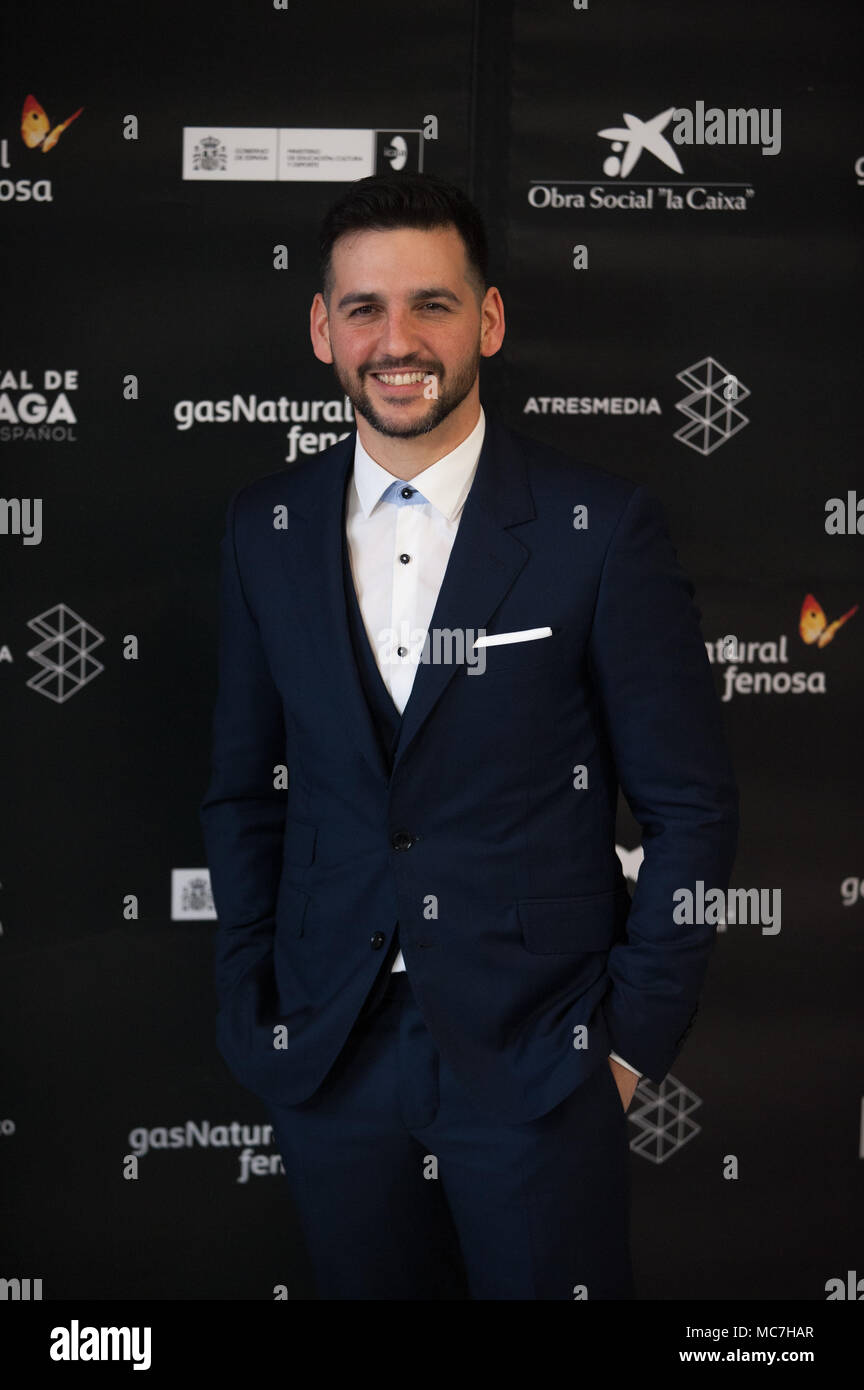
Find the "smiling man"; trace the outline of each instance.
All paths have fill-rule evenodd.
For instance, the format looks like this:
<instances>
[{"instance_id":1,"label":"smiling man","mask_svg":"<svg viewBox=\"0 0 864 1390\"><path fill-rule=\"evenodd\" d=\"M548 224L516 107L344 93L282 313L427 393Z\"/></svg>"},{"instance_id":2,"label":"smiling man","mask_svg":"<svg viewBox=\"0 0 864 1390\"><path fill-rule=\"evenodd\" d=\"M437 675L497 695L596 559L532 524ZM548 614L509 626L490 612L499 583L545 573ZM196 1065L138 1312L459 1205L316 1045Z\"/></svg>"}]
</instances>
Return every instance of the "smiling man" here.
<instances>
[{"instance_id":1,"label":"smiling man","mask_svg":"<svg viewBox=\"0 0 864 1390\"><path fill-rule=\"evenodd\" d=\"M506 330L500 292L489 285L483 219L460 189L428 176L398 174L353 183L327 213L320 233L321 285L310 310L314 354L332 367L357 416L357 431L315 458L242 487L230 500L222 556L219 678L211 780L201 810L217 910L216 974L219 1046L235 1077L267 1103L322 1299L630 1299L628 1107L640 1074L662 1081L692 1027L715 929L674 923L674 892L699 880L726 891L737 839L737 794L691 586L679 566L658 504L643 488L512 432L479 402L479 362L499 350ZM632 904L615 851L615 809L620 786L643 829L644 862Z\"/></svg>"},{"instance_id":2,"label":"smiling man","mask_svg":"<svg viewBox=\"0 0 864 1390\"><path fill-rule=\"evenodd\" d=\"M476 423L479 412L479 368L481 357L496 353L504 336L504 315L500 295L494 287L484 294L477 275L465 263L465 247L455 227L427 229L402 228L383 235L372 230L343 236L333 249L325 293L314 296L310 328L316 357L333 364L339 382L354 407L362 440L385 437L403 442L384 446L389 461L399 464L399 477L405 477L405 463L416 472L441 458L440 447L456 447ZM333 286L349 282L388 286L387 292L352 289L334 297Z\"/></svg>"}]
</instances>

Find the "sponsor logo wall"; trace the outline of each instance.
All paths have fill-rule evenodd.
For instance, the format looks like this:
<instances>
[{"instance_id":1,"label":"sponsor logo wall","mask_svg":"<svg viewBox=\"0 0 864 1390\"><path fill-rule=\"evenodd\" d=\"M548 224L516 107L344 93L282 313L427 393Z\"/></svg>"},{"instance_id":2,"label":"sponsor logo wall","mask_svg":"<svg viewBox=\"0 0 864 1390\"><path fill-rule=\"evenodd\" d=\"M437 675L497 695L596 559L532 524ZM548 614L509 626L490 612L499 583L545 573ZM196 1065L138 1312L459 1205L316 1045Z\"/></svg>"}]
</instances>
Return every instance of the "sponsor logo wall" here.
<instances>
[{"instance_id":1,"label":"sponsor logo wall","mask_svg":"<svg viewBox=\"0 0 864 1390\"><path fill-rule=\"evenodd\" d=\"M116 45L116 7L94 4L84 33L67 5L16 12L0 62L0 222L7 251L0 352L2 757L10 819L0 847L0 1162L4 1232L0 1289L6 1298L242 1299L305 1295L309 1272L265 1111L232 1081L216 1050L210 966L215 911L196 811L208 777L215 674L218 552L228 497L244 482L311 457L354 431L353 408L307 340L319 217L345 183L377 171L431 171L462 183L488 219L494 276L508 313L504 351L481 367L481 397L513 428L643 484L662 499L680 558L691 577L742 794L742 840L732 885L740 898L716 906L717 946L697 1025L664 1083L641 1082L630 1112L635 1257L655 1299L862 1299L860 1193L864 1146L864 1078L860 1018L864 880L862 714L864 559L860 387L860 229L864 179L851 5L815 12L800 1L708 11L609 3L464 6L445 0L430 18L385 2L371 27L362 7L222 6L153 5L122 20L130 42ZM616 847L632 892L642 863L641 830L622 799Z\"/></svg>"}]
</instances>

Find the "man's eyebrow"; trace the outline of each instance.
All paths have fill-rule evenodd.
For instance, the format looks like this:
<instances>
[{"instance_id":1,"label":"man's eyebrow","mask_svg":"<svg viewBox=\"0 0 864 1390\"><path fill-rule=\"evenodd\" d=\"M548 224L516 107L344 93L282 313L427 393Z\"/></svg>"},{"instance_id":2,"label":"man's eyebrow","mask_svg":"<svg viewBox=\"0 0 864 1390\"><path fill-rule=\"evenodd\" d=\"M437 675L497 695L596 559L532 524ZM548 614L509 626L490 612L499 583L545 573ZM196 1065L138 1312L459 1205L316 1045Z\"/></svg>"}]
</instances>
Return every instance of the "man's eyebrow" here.
<instances>
[{"instance_id":1,"label":"man's eyebrow","mask_svg":"<svg viewBox=\"0 0 864 1390\"><path fill-rule=\"evenodd\" d=\"M446 299L457 304L462 303L458 296L446 287L432 287L413 290L409 292L407 297L411 300L416 301L427 299ZM340 310L353 304L374 302L383 303L385 298L376 292L351 292L341 298L336 307Z\"/></svg>"}]
</instances>

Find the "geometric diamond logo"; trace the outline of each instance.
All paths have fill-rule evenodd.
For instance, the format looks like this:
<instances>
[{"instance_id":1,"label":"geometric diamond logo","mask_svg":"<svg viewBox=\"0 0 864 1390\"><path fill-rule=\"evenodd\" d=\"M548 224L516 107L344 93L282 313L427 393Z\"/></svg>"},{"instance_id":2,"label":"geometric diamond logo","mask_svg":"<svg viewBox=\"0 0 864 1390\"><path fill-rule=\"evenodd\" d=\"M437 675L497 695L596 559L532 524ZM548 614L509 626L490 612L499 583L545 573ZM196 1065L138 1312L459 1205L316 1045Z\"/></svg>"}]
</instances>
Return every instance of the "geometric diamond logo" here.
<instances>
[{"instance_id":1,"label":"geometric diamond logo","mask_svg":"<svg viewBox=\"0 0 864 1390\"><path fill-rule=\"evenodd\" d=\"M41 635L44 639L26 653L43 668L27 681L26 685L58 703L63 703L105 669L91 654L92 650L106 640L97 630L64 604L57 604L28 622L28 626Z\"/></svg>"},{"instance_id":2,"label":"geometric diamond logo","mask_svg":"<svg viewBox=\"0 0 864 1390\"><path fill-rule=\"evenodd\" d=\"M706 456L747 425L750 421L737 407L737 403L752 394L740 381L709 355L675 375L689 390L689 394L676 404L676 408L688 417L688 423L675 432L674 438Z\"/></svg>"},{"instance_id":3,"label":"geometric diamond logo","mask_svg":"<svg viewBox=\"0 0 864 1390\"><path fill-rule=\"evenodd\" d=\"M639 1103L631 1106L626 1116L640 1132L630 1143L630 1150L656 1164L664 1163L702 1130L689 1116L702 1102L697 1096L674 1077L669 1075L658 1085L645 1078L640 1081L633 1100Z\"/></svg>"}]
</instances>

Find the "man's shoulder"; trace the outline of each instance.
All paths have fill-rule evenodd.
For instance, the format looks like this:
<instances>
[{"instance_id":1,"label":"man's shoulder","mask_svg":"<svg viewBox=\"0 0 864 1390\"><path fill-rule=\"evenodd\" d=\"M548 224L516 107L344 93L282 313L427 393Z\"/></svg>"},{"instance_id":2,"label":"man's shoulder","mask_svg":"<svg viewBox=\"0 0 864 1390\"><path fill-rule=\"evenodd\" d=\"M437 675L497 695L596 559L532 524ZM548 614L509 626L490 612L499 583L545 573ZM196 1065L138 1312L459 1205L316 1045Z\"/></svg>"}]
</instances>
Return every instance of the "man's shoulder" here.
<instances>
[{"instance_id":1,"label":"man's shoulder","mask_svg":"<svg viewBox=\"0 0 864 1390\"><path fill-rule=\"evenodd\" d=\"M523 464L529 484L539 507L547 503L556 505L564 498L596 507L611 515L620 515L642 485L629 477L588 462L578 451L571 452L535 438L505 423L495 410L484 407L487 420L487 440L493 451L496 444L509 446ZM316 454L248 481L236 489L231 502L239 512L254 511L283 504L302 513L317 502L344 474L349 452L353 455L355 432Z\"/></svg>"},{"instance_id":2,"label":"man's shoulder","mask_svg":"<svg viewBox=\"0 0 864 1390\"><path fill-rule=\"evenodd\" d=\"M302 512L309 505L313 505L342 474L346 459L346 450L353 450L354 432L316 454L302 458L292 465L278 469L248 481L237 488L231 501L239 511L254 510L283 504Z\"/></svg>"},{"instance_id":3,"label":"man's shoulder","mask_svg":"<svg viewBox=\"0 0 864 1390\"><path fill-rule=\"evenodd\" d=\"M524 463L528 480L538 508L542 511L545 504L558 505L562 499L601 509L611 516L620 515L638 490L644 491L643 485L629 477L588 462L578 451L571 452L535 438L496 419L495 428L503 432Z\"/></svg>"}]
</instances>

